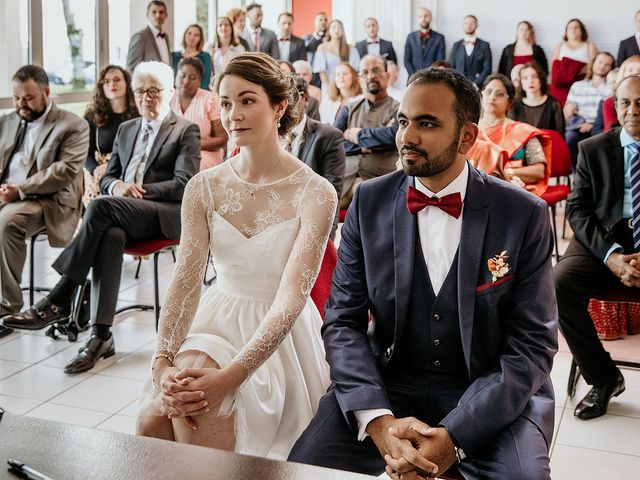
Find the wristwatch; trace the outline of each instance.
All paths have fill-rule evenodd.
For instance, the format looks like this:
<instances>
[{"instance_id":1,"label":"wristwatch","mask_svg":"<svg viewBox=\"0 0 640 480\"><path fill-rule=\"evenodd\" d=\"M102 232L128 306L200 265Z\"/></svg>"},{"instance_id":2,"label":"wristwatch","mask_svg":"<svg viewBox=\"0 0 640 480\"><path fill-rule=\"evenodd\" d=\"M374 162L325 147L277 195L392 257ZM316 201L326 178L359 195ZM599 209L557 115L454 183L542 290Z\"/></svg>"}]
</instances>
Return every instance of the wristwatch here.
<instances>
[{"instance_id":1,"label":"wristwatch","mask_svg":"<svg viewBox=\"0 0 640 480\"><path fill-rule=\"evenodd\" d=\"M454 448L457 461L459 463L463 462L466 459L466 455L462 448L454 444Z\"/></svg>"}]
</instances>

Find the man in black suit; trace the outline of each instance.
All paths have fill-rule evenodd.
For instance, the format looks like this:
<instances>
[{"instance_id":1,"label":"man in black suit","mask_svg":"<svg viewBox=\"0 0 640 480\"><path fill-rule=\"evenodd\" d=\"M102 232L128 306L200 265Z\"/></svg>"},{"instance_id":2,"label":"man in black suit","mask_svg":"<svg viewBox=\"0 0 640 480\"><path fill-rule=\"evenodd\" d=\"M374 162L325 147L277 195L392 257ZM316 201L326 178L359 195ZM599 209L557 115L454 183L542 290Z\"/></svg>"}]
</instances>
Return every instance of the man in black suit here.
<instances>
[{"instance_id":1,"label":"man in black suit","mask_svg":"<svg viewBox=\"0 0 640 480\"><path fill-rule=\"evenodd\" d=\"M298 105L300 120L284 140L286 148L294 155L310 167L317 173L327 179L334 186L339 199L341 195L345 168L345 153L343 143L343 134L340 130L310 118L305 112L310 99L306 81L301 77L295 74L296 86L300 96L300 101ZM334 238L338 222L338 212L337 210L330 238Z\"/></svg>"},{"instance_id":2,"label":"man in black suit","mask_svg":"<svg viewBox=\"0 0 640 480\"><path fill-rule=\"evenodd\" d=\"M366 19L364 24L367 35L367 39L362 40L356 43L356 47L360 55L360 59L367 55L377 55L381 56L387 60L397 63L396 53L391 42L378 37L379 26L377 20L371 17Z\"/></svg>"},{"instance_id":3,"label":"man in black suit","mask_svg":"<svg viewBox=\"0 0 640 480\"><path fill-rule=\"evenodd\" d=\"M134 71L132 86L141 117L123 123L119 128L114 144L113 153L101 182L102 196L92 201L86 211L80 231L54 263L53 268L63 277L46 297L24 312L3 318L4 324L9 327L34 330L43 328L53 323L69 320L71 312L71 299L76 288L84 282L92 269L91 312L92 335L76 357L65 368L65 373L72 374L90 370L100 358L112 356L115 352L114 341L110 331L116 307L125 242L155 239L178 239L180 234L180 208L185 185L197 171L200 160L200 136L198 126L173 114L170 109L170 102L173 92L173 70L169 66L159 62L142 62Z\"/></svg>"},{"instance_id":4,"label":"man in black suit","mask_svg":"<svg viewBox=\"0 0 640 480\"><path fill-rule=\"evenodd\" d=\"M305 41L301 38L293 35L293 30L294 16L289 12L283 12L278 16L278 20L279 34L278 32L279 59L291 62L292 63L299 60L307 60L307 50L305 45Z\"/></svg>"},{"instance_id":5,"label":"man in black suit","mask_svg":"<svg viewBox=\"0 0 640 480\"><path fill-rule=\"evenodd\" d=\"M131 74L140 62L147 61L159 61L171 65L171 50L168 36L162 28L168 16L166 4L160 0L151 0L147 7L147 14L148 26L144 29L134 34L130 40L126 64L127 69Z\"/></svg>"},{"instance_id":6,"label":"man in black suit","mask_svg":"<svg viewBox=\"0 0 640 480\"><path fill-rule=\"evenodd\" d=\"M314 32L303 36L307 50L307 60L313 65L314 56L318 46L324 42L325 37L328 24L328 15L324 12L318 12L314 18ZM321 81L318 73L314 73L311 84L319 88L321 87Z\"/></svg>"},{"instance_id":7,"label":"man in black suit","mask_svg":"<svg viewBox=\"0 0 640 480\"><path fill-rule=\"evenodd\" d=\"M278 41L274 32L261 26L263 15L261 4L252 3L246 7L249 24L244 31L240 33L240 36L245 39L249 46L250 51L256 51L266 53L276 60L279 58L279 54Z\"/></svg>"},{"instance_id":8,"label":"man in black suit","mask_svg":"<svg viewBox=\"0 0 640 480\"><path fill-rule=\"evenodd\" d=\"M554 270L561 328L582 375L592 387L573 412L578 418L586 420L604 415L611 398L623 392L625 388L623 376L601 344L587 309L588 299L620 281L629 288L631 293L640 299L640 253L640 203L636 204L640 190L640 112L640 75L631 75L620 81L614 95L614 102L621 127L595 136L580 142L573 189L568 199L567 210L574 237Z\"/></svg>"},{"instance_id":9,"label":"man in black suit","mask_svg":"<svg viewBox=\"0 0 640 480\"><path fill-rule=\"evenodd\" d=\"M635 16L634 22L636 31L634 35L620 42L617 60L618 60L618 67L629 57L635 55L640 55L640 9Z\"/></svg>"},{"instance_id":10,"label":"man in black suit","mask_svg":"<svg viewBox=\"0 0 640 480\"><path fill-rule=\"evenodd\" d=\"M463 21L463 30L466 36L461 40L455 42L451 50L449 62L454 68L462 73L469 79L480 89L486 78L491 72L492 62L492 56L489 43L477 37L476 32L478 25L477 18L473 15L467 15Z\"/></svg>"}]
</instances>

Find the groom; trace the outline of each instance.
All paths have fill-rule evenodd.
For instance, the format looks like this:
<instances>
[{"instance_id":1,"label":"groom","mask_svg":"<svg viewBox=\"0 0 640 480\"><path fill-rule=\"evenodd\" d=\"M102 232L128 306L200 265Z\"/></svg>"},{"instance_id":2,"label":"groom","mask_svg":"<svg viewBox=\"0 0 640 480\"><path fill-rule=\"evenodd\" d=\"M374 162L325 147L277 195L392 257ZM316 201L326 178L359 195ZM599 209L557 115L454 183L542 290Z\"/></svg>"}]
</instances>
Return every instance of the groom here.
<instances>
[{"instance_id":1,"label":"groom","mask_svg":"<svg viewBox=\"0 0 640 480\"><path fill-rule=\"evenodd\" d=\"M396 139L404 170L361 184L350 208L342 232L340 251L322 331L334 386L320 401L318 412L292 450L289 460L377 475L386 469L391 478L421 478L443 472L455 462L466 478L519 479L548 479L550 475L548 452L553 430L554 398L549 374L557 347L557 313L551 265L552 242L546 204L524 190L479 172L468 164L465 155L477 138L481 99L472 83L454 70L427 69L411 76L398 116L399 130Z\"/></svg>"}]
</instances>

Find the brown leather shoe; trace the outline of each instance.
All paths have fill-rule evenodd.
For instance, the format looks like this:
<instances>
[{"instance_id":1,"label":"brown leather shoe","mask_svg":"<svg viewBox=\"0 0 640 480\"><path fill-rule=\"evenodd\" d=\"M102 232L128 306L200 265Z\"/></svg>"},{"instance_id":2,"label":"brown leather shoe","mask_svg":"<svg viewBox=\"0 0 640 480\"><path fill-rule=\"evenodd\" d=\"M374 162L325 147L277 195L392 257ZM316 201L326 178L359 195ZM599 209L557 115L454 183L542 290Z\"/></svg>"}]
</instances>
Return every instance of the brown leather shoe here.
<instances>
[{"instance_id":1,"label":"brown leather shoe","mask_svg":"<svg viewBox=\"0 0 640 480\"><path fill-rule=\"evenodd\" d=\"M612 397L616 397L625 391L625 382L621 372L619 370L615 382L601 387L594 386L575 408L574 415L582 420L586 420L599 417L606 414L609 402Z\"/></svg>"},{"instance_id":2,"label":"brown leather shoe","mask_svg":"<svg viewBox=\"0 0 640 480\"><path fill-rule=\"evenodd\" d=\"M29 330L38 330L46 327L54 323L68 321L71 315L71 308L64 309L54 304L46 297L25 311L20 313L5 316L0 320L0 324L10 328Z\"/></svg>"},{"instance_id":3,"label":"brown leather shoe","mask_svg":"<svg viewBox=\"0 0 640 480\"><path fill-rule=\"evenodd\" d=\"M74 374L87 371L93 368L100 358L109 358L115 354L115 348L113 335L107 340L102 340L96 335L91 335L84 347L80 349L78 354L65 367L65 373L70 374Z\"/></svg>"}]
</instances>

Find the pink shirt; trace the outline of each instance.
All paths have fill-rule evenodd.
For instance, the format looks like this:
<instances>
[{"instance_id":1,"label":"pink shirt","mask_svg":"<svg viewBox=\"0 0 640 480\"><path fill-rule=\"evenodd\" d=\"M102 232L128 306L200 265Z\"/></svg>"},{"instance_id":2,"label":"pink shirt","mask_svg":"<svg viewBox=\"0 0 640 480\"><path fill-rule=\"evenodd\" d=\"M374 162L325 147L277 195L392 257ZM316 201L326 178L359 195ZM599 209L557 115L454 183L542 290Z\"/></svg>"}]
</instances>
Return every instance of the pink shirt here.
<instances>
[{"instance_id":1,"label":"pink shirt","mask_svg":"<svg viewBox=\"0 0 640 480\"><path fill-rule=\"evenodd\" d=\"M213 92L199 88L196 94L185 111L181 110L179 95L177 90L172 99L170 105L171 110L177 115L186 119L198 125L200 129L200 133L203 138L211 135L212 129L211 123L220 119L220 109L217 95ZM200 171L217 165L222 164L224 152L222 148L215 151L207 151L201 150L201 154Z\"/></svg>"}]
</instances>

